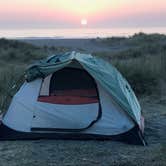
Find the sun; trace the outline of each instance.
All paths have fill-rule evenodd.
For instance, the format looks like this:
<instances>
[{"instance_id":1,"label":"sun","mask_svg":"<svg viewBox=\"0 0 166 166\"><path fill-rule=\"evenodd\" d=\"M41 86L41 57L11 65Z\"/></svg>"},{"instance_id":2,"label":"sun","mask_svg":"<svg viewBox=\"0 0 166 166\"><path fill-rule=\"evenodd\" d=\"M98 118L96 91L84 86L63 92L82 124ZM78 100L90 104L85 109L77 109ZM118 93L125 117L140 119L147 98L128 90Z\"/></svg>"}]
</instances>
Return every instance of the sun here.
<instances>
[{"instance_id":1,"label":"sun","mask_svg":"<svg viewBox=\"0 0 166 166\"><path fill-rule=\"evenodd\" d=\"M81 19L81 24L82 26L86 26L88 23L87 19Z\"/></svg>"}]
</instances>

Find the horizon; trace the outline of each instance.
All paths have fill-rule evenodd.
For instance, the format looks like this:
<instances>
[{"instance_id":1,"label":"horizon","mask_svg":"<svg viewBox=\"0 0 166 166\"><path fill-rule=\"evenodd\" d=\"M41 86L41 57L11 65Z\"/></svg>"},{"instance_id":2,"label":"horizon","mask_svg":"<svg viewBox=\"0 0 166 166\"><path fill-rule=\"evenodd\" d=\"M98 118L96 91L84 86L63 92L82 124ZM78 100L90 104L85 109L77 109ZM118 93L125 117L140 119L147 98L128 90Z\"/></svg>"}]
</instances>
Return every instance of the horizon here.
<instances>
[{"instance_id":1,"label":"horizon","mask_svg":"<svg viewBox=\"0 0 166 166\"><path fill-rule=\"evenodd\" d=\"M11 29L40 28L38 29L47 28L56 28L54 29L62 28L67 29L74 28L72 29L83 28L109 28L123 28L156 27L166 27L166 3L164 0L160 0L153 2L149 0L145 1L141 0L135 0L134 2L131 0L111 0L113 1L105 0L102 1L98 0L94 0L90 1L86 0L79 0L76 2L73 0L58 0L54 1L40 0L32 1L34 0L25 1L27 0L15 0L13 3L9 0L0 2L0 29Z\"/></svg>"},{"instance_id":2,"label":"horizon","mask_svg":"<svg viewBox=\"0 0 166 166\"><path fill-rule=\"evenodd\" d=\"M95 38L100 37L98 38L117 37L129 37L139 33L154 34L156 33L166 35L166 28L162 27L138 28L124 28L120 27L122 28L46 28L23 28L17 29L19 28L13 29L0 29L0 38L16 39L23 38L29 38L50 39L48 38L57 39L82 39Z\"/></svg>"}]
</instances>

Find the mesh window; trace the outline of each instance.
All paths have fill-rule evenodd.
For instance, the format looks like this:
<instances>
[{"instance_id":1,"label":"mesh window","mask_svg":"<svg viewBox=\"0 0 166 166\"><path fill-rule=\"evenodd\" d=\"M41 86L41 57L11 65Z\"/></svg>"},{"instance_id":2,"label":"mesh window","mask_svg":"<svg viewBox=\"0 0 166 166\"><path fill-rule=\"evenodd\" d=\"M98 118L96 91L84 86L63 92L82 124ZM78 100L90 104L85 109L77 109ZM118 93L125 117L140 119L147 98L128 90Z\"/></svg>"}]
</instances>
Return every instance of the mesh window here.
<instances>
[{"instance_id":1,"label":"mesh window","mask_svg":"<svg viewBox=\"0 0 166 166\"><path fill-rule=\"evenodd\" d=\"M65 68L61 70L54 73L51 79L50 86L50 94L54 93L54 91L59 90L63 90L84 89L93 89L95 88L95 84L93 79L85 70L77 69L67 68Z\"/></svg>"}]
</instances>

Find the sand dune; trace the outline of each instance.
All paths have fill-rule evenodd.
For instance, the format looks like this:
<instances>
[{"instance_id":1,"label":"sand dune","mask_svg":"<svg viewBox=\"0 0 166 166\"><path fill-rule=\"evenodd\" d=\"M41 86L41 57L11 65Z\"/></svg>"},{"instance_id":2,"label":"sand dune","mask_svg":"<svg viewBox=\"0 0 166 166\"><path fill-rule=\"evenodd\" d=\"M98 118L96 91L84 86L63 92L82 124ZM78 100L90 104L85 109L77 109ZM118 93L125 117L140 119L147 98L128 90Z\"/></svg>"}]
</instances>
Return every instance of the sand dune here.
<instances>
[{"instance_id":1,"label":"sand dune","mask_svg":"<svg viewBox=\"0 0 166 166\"><path fill-rule=\"evenodd\" d=\"M103 43L101 39L39 39L35 38L37 39L23 39L24 42L30 43L37 46L47 46L52 47L50 46L60 47L64 47L77 51L83 50L83 51L91 53L94 52L100 52L104 51L105 52L114 51L118 50L119 52L119 49L123 49L123 47L121 46L113 46L111 47L106 44Z\"/></svg>"}]
</instances>

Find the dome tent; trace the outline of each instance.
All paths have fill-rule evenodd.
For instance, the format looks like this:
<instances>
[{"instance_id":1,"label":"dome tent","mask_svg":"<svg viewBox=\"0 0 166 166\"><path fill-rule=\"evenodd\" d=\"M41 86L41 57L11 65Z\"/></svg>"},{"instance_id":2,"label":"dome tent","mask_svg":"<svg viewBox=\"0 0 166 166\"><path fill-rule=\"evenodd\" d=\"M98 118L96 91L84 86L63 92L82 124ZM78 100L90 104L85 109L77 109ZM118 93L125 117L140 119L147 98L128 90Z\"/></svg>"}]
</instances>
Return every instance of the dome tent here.
<instances>
[{"instance_id":1,"label":"dome tent","mask_svg":"<svg viewBox=\"0 0 166 166\"><path fill-rule=\"evenodd\" d=\"M128 83L116 69L109 63L99 58L90 55L73 52L69 52L65 54L54 55L31 65L26 71L26 81L13 98L9 108L5 115L3 116L2 123L0 127L0 139L13 139L54 138L77 139L112 139L125 141L130 143L141 144L145 144L143 137L142 128L143 124L140 105L133 91Z\"/></svg>"}]
</instances>

